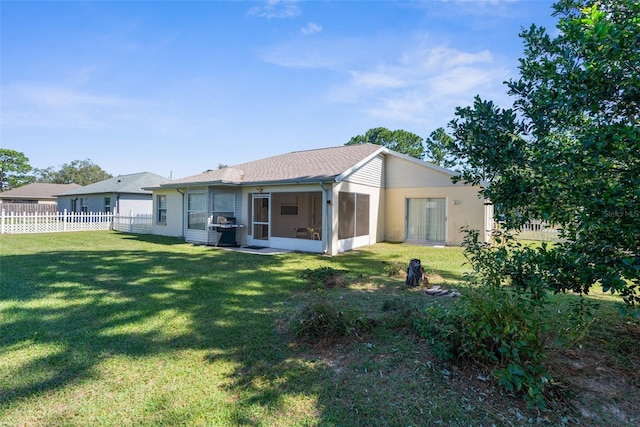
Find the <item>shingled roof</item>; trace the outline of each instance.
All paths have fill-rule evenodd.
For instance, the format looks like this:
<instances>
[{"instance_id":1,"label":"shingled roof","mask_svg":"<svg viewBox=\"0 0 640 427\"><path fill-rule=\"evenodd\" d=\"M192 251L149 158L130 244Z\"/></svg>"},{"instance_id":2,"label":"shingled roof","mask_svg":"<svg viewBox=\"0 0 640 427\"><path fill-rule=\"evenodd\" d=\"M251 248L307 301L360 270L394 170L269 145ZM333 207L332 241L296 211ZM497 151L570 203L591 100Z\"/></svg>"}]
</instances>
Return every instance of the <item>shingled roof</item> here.
<instances>
[{"instance_id":1,"label":"shingled roof","mask_svg":"<svg viewBox=\"0 0 640 427\"><path fill-rule=\"evenodd\" d=\"M75 189L58 194L58 196L83 195L90 194L116 193L129 194L151 194L152 192L143 188L152 187L171 182L171 180L150 172L143 172L133 174L121 175Z\"/></svg>"},{"instance_id":2,"label":"shingled roof","mask_svg":"<svg viewBox=\"0 0 640 427\"><path fill-rule=\"evenodd\" d=\"M0 198L17 200L21 199L28 200L43 200L47 199L54 200L56 194L66 191L81 187L80 185L75 183L67 184L39 183L31 183L0 193Z\"/></svg>"},{"instance_id":3,"label":"shingled roof","mask_svg":"<svg viewBox=\"0 0 640 427\"><path fill-rule=\"evenodd\" d=\"M175 180L162 186L167 187L183 186L187 184L249 184L287 182L303 182L332 180L342 175L381 152L386 151L383 146L371 144L352 145L301 151L297 151L237 165Z\"/></svg>"}]
</instances>

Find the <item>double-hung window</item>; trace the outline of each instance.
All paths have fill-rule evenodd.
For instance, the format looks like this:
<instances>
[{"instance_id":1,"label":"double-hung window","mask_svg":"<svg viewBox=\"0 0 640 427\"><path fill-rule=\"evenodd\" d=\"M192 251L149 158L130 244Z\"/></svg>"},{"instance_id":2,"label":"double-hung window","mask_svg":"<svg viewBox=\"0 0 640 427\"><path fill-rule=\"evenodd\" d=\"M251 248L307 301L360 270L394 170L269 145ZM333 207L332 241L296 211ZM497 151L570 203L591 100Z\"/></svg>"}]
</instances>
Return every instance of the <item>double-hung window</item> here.
<instances>
[{"instance_id":1,"label":"double-hung window","mask_svg":"<svg viewBox=\"0 0 640 427\"><path fill-rule=\"evenodd\" d=\"M187 228L193 230L206 230L206 195L204 192L200 193L194 193L188 193L187 204Z\"/></svg>"},{"instance_id":2,"label":"double-hung window","mask_svg":"<svg viewBox=\"0 0 640 427\"><path fill-rule=\"evenodd\" d=\"M219 192L213 193L213 221L217 221L217 217L223 217L227 218L231 217L235 217L235 193Z\"/></svg>"},{"instance_id":3,"label":"double-hung window","mask_svg":"<svg viewBox=\"0 0 640 427\"><path fill-rule=\"evenodd\" d=\"M158 195L157 198L157 223L160 224L166 224L167 218L167 204L166 195Z\"/></svg>"}]
</instances>

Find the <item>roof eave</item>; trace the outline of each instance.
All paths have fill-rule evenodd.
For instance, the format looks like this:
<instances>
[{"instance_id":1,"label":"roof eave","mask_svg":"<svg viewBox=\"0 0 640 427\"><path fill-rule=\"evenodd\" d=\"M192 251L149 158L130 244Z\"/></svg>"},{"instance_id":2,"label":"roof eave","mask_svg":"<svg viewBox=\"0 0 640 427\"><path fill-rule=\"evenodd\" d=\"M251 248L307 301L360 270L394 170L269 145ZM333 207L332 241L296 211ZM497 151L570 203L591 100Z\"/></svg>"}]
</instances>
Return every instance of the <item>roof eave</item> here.
<instances>
[{"instance_id":1,"label":"roof eave","mask_svg":"<svg viewBox=\"0 0 640 427\"><path fill-rule=\"evenodd\" d=\"M149 190L178 189L190 187L215 186L213 185L236 186L240 186L243 184L231 181L217 180L211 181L191 181L187 182L173 183L161 184L160 186L148 187L144 187L144 189Z\"/></svg>"},{"instance_id":2,"label":"roof eave","mask_svg":"<svg viewBox=\"0 0 640 427\"><path fill-rule=\"evenodd\" d=\"M213 181L191 182L165 184L158 187L145 187L146 190L156 191L168 189L178 189L192 187L226 186L235 187L243 187L261 185L259 186L274 185L281 185L302 184L319 183L336 182L338 178L337 176L320 176L318 177L302 177L277 180L267 180L249 181L240 183L220 180Z\"/></svg>"}]
</instances>

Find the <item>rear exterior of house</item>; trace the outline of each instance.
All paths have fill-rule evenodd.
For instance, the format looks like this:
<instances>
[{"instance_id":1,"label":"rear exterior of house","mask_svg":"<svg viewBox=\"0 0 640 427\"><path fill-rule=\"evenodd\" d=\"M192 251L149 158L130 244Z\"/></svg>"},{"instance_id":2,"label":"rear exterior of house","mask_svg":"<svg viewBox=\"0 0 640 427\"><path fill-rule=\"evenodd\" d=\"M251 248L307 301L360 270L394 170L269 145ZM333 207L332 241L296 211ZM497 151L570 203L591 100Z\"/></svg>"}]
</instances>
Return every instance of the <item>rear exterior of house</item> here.
<instances>
[{"instance_id":1,"label":"rear exterior of house","mask_svg":"<svg viewBox=\"0 0 640 427\"><path fill-rule=\"evenodd\" d=\"M364 144L292 153L182 179L154 188L154 234L182 237L189 242L212 245L231 242L238 245L269 247L333 255L359 247L383 241L456 245L462 242L460 227L467 226L486 232L484 201L478 198L478 188L451 184L451 172L373 144ZM223 227L216 225L224 220L230 224Z\"/></svg>"}]
</instances>

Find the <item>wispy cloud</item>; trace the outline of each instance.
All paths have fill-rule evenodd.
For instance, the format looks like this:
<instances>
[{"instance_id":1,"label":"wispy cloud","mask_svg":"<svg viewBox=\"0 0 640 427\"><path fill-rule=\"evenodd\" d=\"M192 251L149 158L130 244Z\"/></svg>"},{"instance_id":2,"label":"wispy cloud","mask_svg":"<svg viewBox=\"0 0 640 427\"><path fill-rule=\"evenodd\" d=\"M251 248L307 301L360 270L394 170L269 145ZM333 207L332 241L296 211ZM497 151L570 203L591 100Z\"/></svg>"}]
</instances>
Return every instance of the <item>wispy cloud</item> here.
<instances>
[{"instance_id":1,"label":"wispy cloud","mask_svg":"<svg viewBox=\"0 0 640 427\"><path fill-rule=\"evenodd\" d=\"M298 68L331 69L337 71L344 70L346 66L345 61L349 61L349 52L360 48L359 44L352 41L344 40L327 39L320 41L316 38L305 38L287 41L262 48L258 55L262 61L275 65L288 68Z\"/></svg>"},{"instance_id":2,"label":"wispy cloud","mask_svg":"<svg viewBox=\"0 0 640 427\"><path fill-rule=\"evenodd\" d=\"M261 56L263 60L280 67L320 70L325 70L328 83L324 92L324 100L329 104L338 104L343 107L360 113L363 120L383 126L395 126L408 129L432 130L451 121L456 106L472 103L474 94L493 91L498 76L498 86L502 80L499 76L507 72L506 68L497 63L491 52L484 50L476 52L452 48L445 45L429 45L429 38L423 35L388 39L385 34L385 39L375 38L360 39L356 38L342 39L333 38L292 40L265 48Z\"/></svg>"},{"instance_id":3,"label":"wispy cloud","mask_svg":"<svg viewBox=\"0 0 640 427\"><path fill-rule=\"evenodd\" d=\"M260 4L249 9L248 14L251 15L261 17L268 19L279 18L292 18L300 15L300 9L297 3L297 0L268 0L267 2Z\"/></svg>"},{"instance_id":4,"label":"wispy cloud","mask_svg":"<svg viewBox=\"0 0 640 427\"><path fill-rule=\"evenodd\" d=\"M446 121L452 117L456 106L469 104L475 94L482 93L486 96L494 96L502 90L501 83L507 76L508 69L497 62L489 51L471 52L454 49L444 46L431 47L404 52L398 59L388 58L384 64L376 66L375 71L359 70L351 70L351 79L337 86L331 93L331 101L350 103L361 106L361 110L379 119L398 120L417 123L428 121L430 117L440 116L447 117Z\"/></svg>"},{"instance_id":5,"label":"wispy cloud","mask_svg":"<svg viewBox=\"0 0 640 427\"><path fill-rule=\"evenodd\" d=\"M324 69L334 73L331 81L339 80L327 89L326 102L349 105L356 110L380 120L403 121L414 123L425 122L435 116L447 117L445 121L451 120L456 106L468 105L476 94L498 100L504 100L502 82L509 77L509 68L488 50L472 51L453 47L443 44L431 44L429 37L420 34L420 37L406 37L385 43L379 40L363 39L308 41L304 40L273 46L263 52L262 59L282 67ZM405 46L400 51L396 46Z\"/></svg>"},{"instance_id":6,"label":"wispy cloud","mask_svg":"<svg viewBox=\"0 0 640 427\"><path fill-rule=\"evenodd\" d=\"M114 114L119 114L123 111L134 109L142 103L121 97L89 92L63 86L39 83L19 82L2 88L3 96L3 125L10 127L14 126L94 129L108 127L107 123L112 119Z\"/></svg>"},{"instance_id":7,"label":"wispy cloud","mask_svg":"<svg viewBox=\"0 0 640 427\"><path fill-rule=\"evenodd\" d=\"M301 29L301 33L306 36L307 36L322 32L322 26L312 22L309 22L306 26Z\"/></svg>"},{"instance_id":8,"label":"wispy cloud","mask_svg":"<svg viewBox=\"0 0 640 427\"><path fill-rule=\"evenodd\" d=\"M107 95L98 95L69 88L38 84L31 84L23 83L11 85L8 89L9 93L37 107L71 108L90 105L113 106L120 106L130 102L124 99Z\"/></svg>"}]
</instances>

